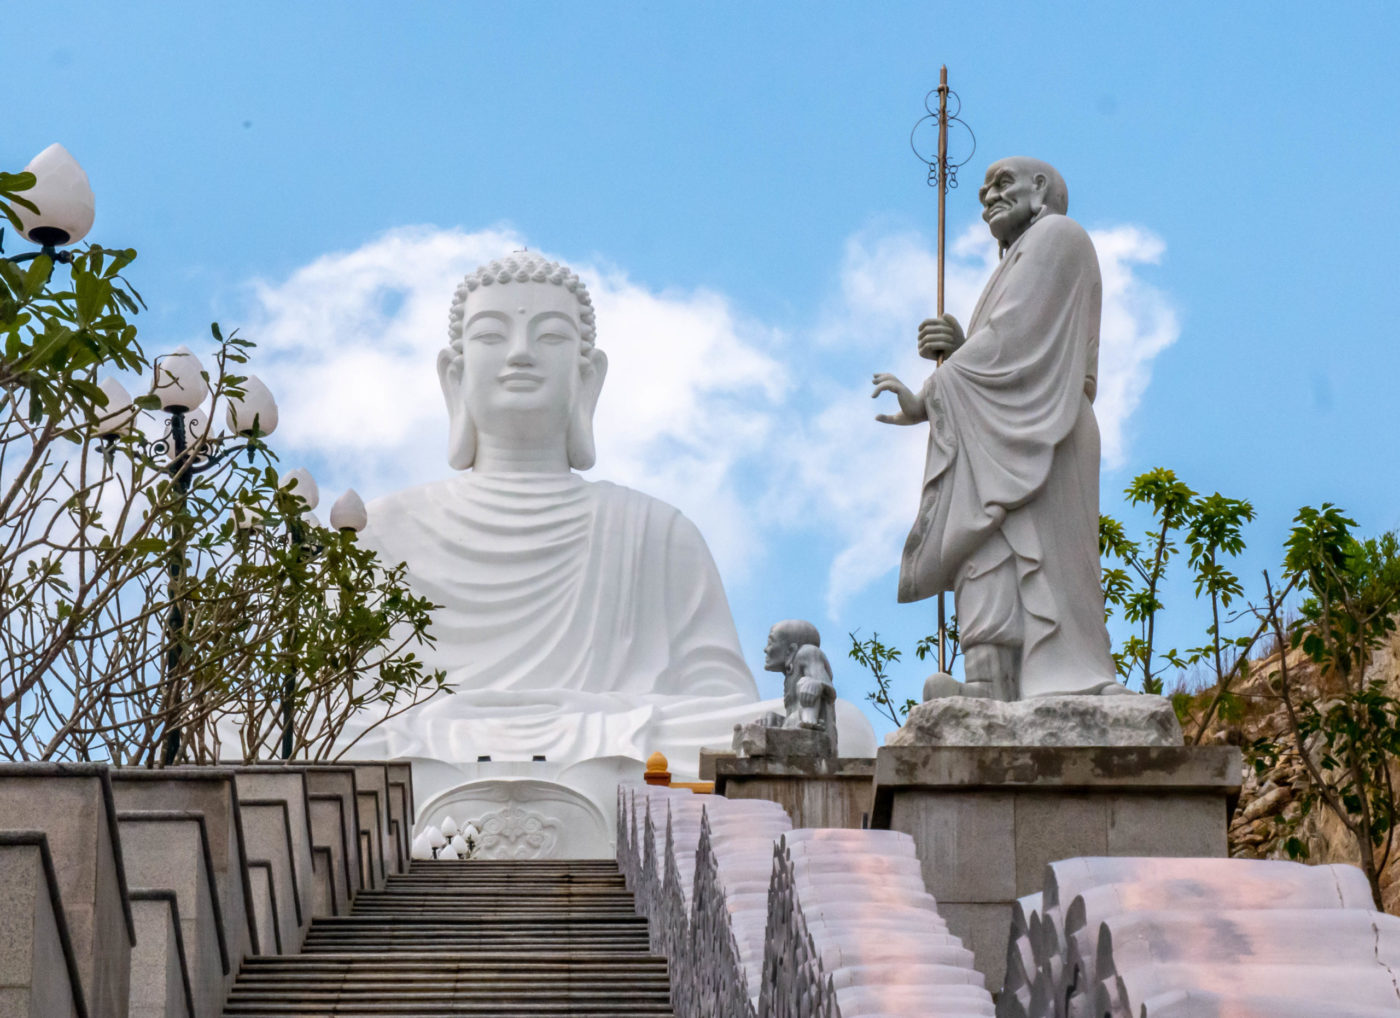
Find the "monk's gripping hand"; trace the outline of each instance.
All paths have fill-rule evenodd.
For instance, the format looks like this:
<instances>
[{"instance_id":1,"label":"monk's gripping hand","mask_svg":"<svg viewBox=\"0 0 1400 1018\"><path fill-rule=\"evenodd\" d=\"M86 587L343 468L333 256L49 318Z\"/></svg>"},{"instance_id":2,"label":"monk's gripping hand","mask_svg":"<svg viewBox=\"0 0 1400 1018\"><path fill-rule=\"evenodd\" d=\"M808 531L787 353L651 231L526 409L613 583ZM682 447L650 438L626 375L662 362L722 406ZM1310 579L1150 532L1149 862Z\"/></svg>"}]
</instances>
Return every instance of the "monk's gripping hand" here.
<instances>
[{"instance_id":1,"label":"monk's gripping hand","mask_svg":"<svg viewBox=\"0 0 1400 1018\"><path fill-rule=\"evenodd\" d=\"M918 350L921 357L931 360L942 360L962 346L965 340L962 328L953 315L945 314L940 317L928 319L921 323L918 334Z\"/></svg>"}]
</instances>

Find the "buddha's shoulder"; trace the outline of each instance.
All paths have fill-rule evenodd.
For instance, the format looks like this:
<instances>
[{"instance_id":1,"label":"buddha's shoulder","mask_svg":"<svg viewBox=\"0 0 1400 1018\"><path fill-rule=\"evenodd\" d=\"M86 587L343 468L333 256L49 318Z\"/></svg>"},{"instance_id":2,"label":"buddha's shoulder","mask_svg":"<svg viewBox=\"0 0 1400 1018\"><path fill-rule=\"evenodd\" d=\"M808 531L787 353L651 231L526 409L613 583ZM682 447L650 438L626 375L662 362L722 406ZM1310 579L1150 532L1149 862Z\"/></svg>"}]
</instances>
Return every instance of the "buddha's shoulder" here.
<instances>
[{"instance_id":1,"label":"buddha's shoulder","mask_svg":"<svg viewBox=\"0 0 1400 1018\"><path fill-rule=\"evenodd\" d=\"M372 499L367 505L367 514L371 521L388 516L413 515L427 507L432 506L450 498L451 478L417 485Z\"/></svg>"},{"instance_id":2,"label":"buddha's shoulder","mask_svg":"<svg viewBox=\"0 0 1400 1018\"><path fill-rule=\"evenodd\" d=\"M608 481L589 481L586 493L600 506L635 513L645 513L651 520L665 521L688 530L695 527L681 510L660 499L633 488Z\"/></svg>"},{"instance_id":3,"label":"buddha's shoulder","mask_svg":"<svg viewBox=\"0 0 1400 1018\"><path fill-rule=\"evenodd\" d=\"M542 488L534 485L517 488L508 480L475 478L468 473L403 489L371 500L367 508L371 523L376 520L400 520L436 516L448 508L462 509L464 497L499 498L507 502L517 495L533 501L557 498L562 502L581 501L592 503L597 507L646 514L652 518L674 519L691 523L679 509L660 499L633 488L605 480L590 481L575 475L554 487Z\"/></svg>"}]
</instances>

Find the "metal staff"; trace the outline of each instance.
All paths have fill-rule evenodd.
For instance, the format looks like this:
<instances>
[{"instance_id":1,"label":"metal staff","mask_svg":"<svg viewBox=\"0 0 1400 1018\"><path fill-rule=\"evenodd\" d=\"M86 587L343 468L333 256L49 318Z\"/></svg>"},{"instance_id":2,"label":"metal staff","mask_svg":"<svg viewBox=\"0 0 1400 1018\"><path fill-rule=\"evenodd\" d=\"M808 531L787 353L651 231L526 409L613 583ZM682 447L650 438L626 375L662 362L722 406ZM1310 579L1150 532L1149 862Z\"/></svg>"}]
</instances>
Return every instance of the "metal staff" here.
<instances>
[{"instance_id":1,"label":"metal staff","mask_svg":"<svg viewBox=\"0 0 1400 1018\"><path fill-rule=\"evenodd\" d=\"M925 104L929 114L917 122L911 135L911 146L922 161L929 166L927 183L938 189L937 232L936 315L940 318L944 315L946 207L947 189L957 186L957 170L968 162L976 147L975 139L970 129L960 118L961 103L959 97L949 89L947 66L942 64L936 93L938 98L936 111L929 104L934 92L926 95ZM950 163L948 157L948 136L950 123L957 123L967 130L972 140L972 150L958 163ZM946 592L940 591L938 595L938 670L945 674L948 668L947 655ZM917 137L920 127L932 119L937 125L937 158L930 160L920 152ZM935 366L941 366L946 355L940 353L935 358ZM950 94L957 104L951 115L948 108Z\"/></svg>"}]
</instances>

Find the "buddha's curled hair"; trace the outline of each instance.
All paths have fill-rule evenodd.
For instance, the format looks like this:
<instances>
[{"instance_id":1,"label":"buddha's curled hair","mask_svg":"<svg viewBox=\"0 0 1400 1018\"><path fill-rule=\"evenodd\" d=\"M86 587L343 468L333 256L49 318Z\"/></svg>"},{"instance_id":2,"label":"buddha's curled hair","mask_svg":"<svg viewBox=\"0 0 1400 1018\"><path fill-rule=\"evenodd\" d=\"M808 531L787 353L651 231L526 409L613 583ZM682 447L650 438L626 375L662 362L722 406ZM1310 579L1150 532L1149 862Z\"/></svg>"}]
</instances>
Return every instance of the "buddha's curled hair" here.
<instances>
[{"instance_id":1,"label":"buddha's curled hair","mask_svg":"<svg viewBox=\"0 0 1400 1018\"><path fill-rule=\"evenodd\" d=\"M449 317L449 335L452 346L460 352L464 329L466 303L470 294L481 287L512 282L548 283L561 286L573 293L579 304L579 321L582 343L582 353L586 355L595 345L596 330L594 310L585 283L566 265L550 261L530 252L517 252L504 258L492 261L468 274L456 289Z\"/></svg>"}]
</instances>

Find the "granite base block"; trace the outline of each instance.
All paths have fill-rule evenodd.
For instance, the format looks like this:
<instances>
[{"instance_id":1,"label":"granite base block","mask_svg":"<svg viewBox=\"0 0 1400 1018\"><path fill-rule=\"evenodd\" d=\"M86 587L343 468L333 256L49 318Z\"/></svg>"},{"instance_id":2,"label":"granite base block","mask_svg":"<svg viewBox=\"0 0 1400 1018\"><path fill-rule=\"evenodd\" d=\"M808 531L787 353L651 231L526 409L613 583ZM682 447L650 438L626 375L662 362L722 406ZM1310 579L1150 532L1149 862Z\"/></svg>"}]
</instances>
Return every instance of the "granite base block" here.
<instances>
[{"instance_id":1,"label":"granite base block","mask_svg":"<svg viewBox=\"0 0 1400 1018\"><path fill-rule=\"evenodd\" d=\"M302 908L304 922L308 920L314 885L312 850L313 841L310 820L310 807L306 776L301 767L289 763L277 765L255 765L236 768L236 785L241 801L282 801L286 806L292 865L296 883L297 899Z\"/></svg>"},{"instance_id":2,"label":"granite base block","mask_svg":"<svg viewBox=\"0 0 1400 1018\"><path fill-rule=\"evenodd\" d=\"M82 997L91 1015L125 1015L129 999L130 952L136 936L124 870L111 782L106 765L81 763L22 763L0 765L0 814L5 828L44 832L79 973Z\"/></svg>"},{"instance_id":3,"label":"granite base block","mask_svg":"<svg viewBox=\"0 0 1400 1018\"><path fill-rule=\"evenodd\" d=\"M1228 819L1239 794L1243 760L1235 747L1135 747L885 746L876 754L872 827L904 831L915 839L926 885L954 932L966 940L991 989L1002 985L1012 903L1018 897L1041 890L1048 862L1080 856L1225 856Z\"/></svg>"},{"instance_id":4,"label":"granite base block","mask_svg":"<svg viewBox=\"0 0 1400 1018\"><path fill-rule=\"evenodd\" d=\"M367 791L373 792L377 801L372 830L379 867L378 886L382 886L388 874L399 872L398 857L391 831L390 792L390 782L388 765L382 762L369 763L353 762L358 789L362 796ZM368 826L371 818L362 809L361 822Z\"/></svg>"},{"instance_id":5,"label":"granite base block","mask_svg":"<svg viewBox=\"0 0 1400 1018\"><path fill-rule=\"evenodd\" d=\"M265 863L272 882L272 893L276 901L275 916L279 946L278 953L293 954L298 952L310 920L309 899L303 908L294 862L295 853L287 804L282 800L239 799L250 864Z\"/></svg>"},{"instance_id":6,"label":"granite base block","mask_svg":"<svg viewBox=\"0 0 1400 1018\"><path fill-rule=\"evenodd\" d=\"M349 901L362 887L362 866L360 856L360 822L354 769L350 766L311 764L304 766L312 810L313 844L330 846L335 854L338 841L341 856L338 868L344 871L344 900ZM337 817L340 825L340 835L337 839L332 829Z\"/></svg>"},{"instance_id":7,"label":"granite base block","mask_svg":"<svg viewBox=\"0 0 1400 1018\"><path fill-rule=\"evenodd\" d=\"M181 931L181 920L175 895L168 891L132 890L133 913L137 927L137 942L131 957L131 994L128 1018L195 1018L193 992Z\"/></svg>"},{"instance_id":8,"label":"granite base block","mask_svg":"<svg viewBox=\"0 0 1400 1018\"><path fill-rule=\"evenodd\" d=\"M870 758L827 758L817 757L781 759L727 756L714 758L715 792L730 799L764 799L778 803L786 810L796 828L816 828L823 827L857 829L867 826L872 807L875 761Z\"/></svg>"},{"instance_id":9,"label":"granite base block","mask_svg":"<svg viewBox=\"0 0 1400 1018\"><path fill-rule=\"evenodd\" d=\"M220 1018L236 972L230 961L218 903L218 892L211 866L212 857L202 814L188 811L120 811L119 821L128 869L128 879L133 897L142 896L147 902L147 914L157 907L148 903L173 894L184 960L195 995L191 1005L194 1018ZM142 963L150 968L156 964L148 952ZM144 952L149 945L144 945L138 928L138 947ZM147 996L143 1004L154 1009L154 998ZM138 990L133 984L133 1003Z\"/></svg>"},{"instance_id":10,"label":"granite base block","mask_svg":"<svg viewBox=\"0 0 1400 1018\"><path fill-rule=\"evenodd\" d=\"M252 908L252 890L241 816L232 769L212 767L175 767L158 770L138 769L119 769L112 772L114 794L120 811L183 811L200 814L210 849L210 862L219 899L219 910L231 972L235 975L246 955L272 952L270 942L265 948L260 941ZM229 976L227 985L231 988L233 975Z\"/></svg>"},{"instance_id":11,"label":"granite base block","mask_svg":"<svg viewBox=\"0 0 1400 1018\"><path fill-rule=\"evenodd\" d=\"M835 757L833 741L826 729L778 727L760 722L752 722L734 727L733 750L740 757L766 758L784 760Z\"/></svg>"},{"instance_id":12,"label":"granite base block","mask_svg":"<svg viewBox=\"0 0 1400 1018\"><path fill-rule=\"evenodd\" d=\"M0 830L0 1014L17 1018L78 1018L82 991L76 956L67 930L57 878L45 835L39 831Z\"/></svg>"},{"instance_id":13,"label":"granite base block","mask_svg":"<svg viewBox=\"0 0 1400 1018\"><path fill-rule=\"evenodd\" d=\"M359 832L361 862L362 866L361 884L364 888L378 890L385 886L387 877L385 858L385 850L388 843L383 833L384 798L379 791L371 789L367 790L359 786L357 774L357 813L360 825Z\"/></svg>"}]
</instances>

